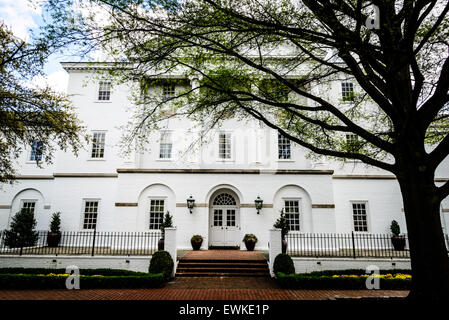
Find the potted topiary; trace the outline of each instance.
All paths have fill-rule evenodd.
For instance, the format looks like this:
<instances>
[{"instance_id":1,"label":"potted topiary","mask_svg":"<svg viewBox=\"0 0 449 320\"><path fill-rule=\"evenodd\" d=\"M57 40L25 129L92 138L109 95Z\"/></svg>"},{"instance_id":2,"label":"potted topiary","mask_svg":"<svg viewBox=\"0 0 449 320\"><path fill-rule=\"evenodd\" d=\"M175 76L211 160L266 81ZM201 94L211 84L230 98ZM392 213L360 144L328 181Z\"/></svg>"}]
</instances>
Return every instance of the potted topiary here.
<instances>
[{"instance_id":1,"label":"potted topiary","mask_svg":"<svg viewBox=\"0 0 449 320\"><path fill-rule=\"evenodd\" d=\"M49 247L58 247L59 243L61 239L60 224L61 223L60 216L60 212L55 212L57 213L53 213L52 218L50 224L50 230L47 235L47 243Z\"/></svg>"},{"instance_id":2,"label":"potted topiary","mask_svg":"<svg viewBox=\"0 0 449 320\"><path fill-rule=\"evenodd\" d=\"M400 235L400 227L397 221L393 220L391 223L390 228L392 235L391 239L393 246L396 251L400 251L404 250L406 242L405 240L405 236L404 235Z\"/></svg>"},{"instance_id":3,"label":"potted topiary","mask_svg":"<svg viewBox=\"0 0 449 320\"><path fill-rule=\"evenodd\" d=\"M285 216L285 214L283 210L281 210L280 213L281 213L279 218L278 218L273 226L274 228L278 228L281 229L282 249L282 253L286 253L287 249L287 241L285 238L289 231L289 225L288 221Z\"/></svg>"},{"instance_id":4,"label":"potted topiary","mask_svg":"<svg viewBox=\"0 0 449 320\"><path fill-rule=\"evenodd\" d=\"M200 250L203 241L203 237L200 235L193 235L191 239L191 243L193 250Z\"/></svg>"},{"instance_id":5,"label":"potted topiary","mask_svg":"<svg viewBox=\"0 0 449 320\"><path fill-rule=\"evenodd\" d=\"M169 212L168 210L164 217L162 217L162 221L160 225L161 235L161 237L158 242L158 250L164 250L165 229L166 228L174 227L173 226L172 217Z\"/></svg>"},{"instance_id":6,"label":"potted topiary","mask_svg":"<svg viewBox=\"0 0 449 320\"><path fill-rule=\"evenodd\" d=\"M245 234L245 235L242 241L244 242L247 250L249 251L253 251L258 240L256 236L253 234Z\"/></svg>"}]
</instances>

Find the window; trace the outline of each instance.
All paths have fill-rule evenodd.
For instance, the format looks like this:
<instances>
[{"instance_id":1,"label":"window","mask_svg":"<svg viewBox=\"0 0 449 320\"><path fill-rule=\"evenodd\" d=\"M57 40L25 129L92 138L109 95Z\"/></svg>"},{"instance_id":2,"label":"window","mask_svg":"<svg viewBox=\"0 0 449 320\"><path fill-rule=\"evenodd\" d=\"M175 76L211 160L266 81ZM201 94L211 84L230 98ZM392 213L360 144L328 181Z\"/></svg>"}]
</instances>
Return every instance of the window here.
<instances>
[{"instance_id":1,"label":"window","mask_svg":"<svg viewBox=\"0 0 449 320\"><path fill-rule=\"evenodd\" d=\"M220 133L219 136L219 158L222 159L231 159L231 134L229 133Z\"/></svg>"},{"instance_id":2,"label":"window","mask_svg":"<svg viewBox=\"0 0 449 320\"><path fill-rule=\"evenodd\" d=\"M360 148L361 146L359 142L358 136L354 134L346 134L346 142L347 150L350 152L357 152Z\"/></svg>"},{"instance_id":3,"label":"window","mask_svg":"<svg viewBox=\"0 0 449 320\"><path fill-rule=\"evenodd\" d=\"M163 100L167 100L171 99L175 97L175 85L173 84L164 84L163 87Z\"/></svg>"},{"instance_id":4,"label":"window","mask_svg":"<svg viewBox=\"0 0 449 320\"><path fill-rule=\"evenodd\" d=\"M96 229L97 224L98 210L99 201L97 200L90 200L84 202L84 210L83 225L83 229L87 230L91 230Z\"/></svg>"},{"instance_id":5,"label":"window","mask_svg":"<svg viewBox=\"0 0 449 320\"><path fill-rule=\"evenodd\" d=\"M33 200L33 201L26 200L22 202L21 210L28 210L33 214L34 214L36 205L36 201Z\"/></svg>"},{"instance_id":6,"label":"window","mask_svg":"<svg viewBox=\"0 0 449 320\"><path fill-rule=\"evenodd\" d=\"M278 159L291 159L291 143L289 139L282 135L283 134L278 133Z\"/></svg>"},{"instance_id":7,"label":"window","mask_svg":"<svg viewBox=\"0 0 449 320\"><path fill-rule=\"evenodd\" d=\"M99 87L98 96L98 100L101 101L108 101L110 100L111 88L111 83L109 82L100 82Z\"/></svg>"},{"instance_id":8,"label":"window","mask_svg":"<svg viewBox=\"0 0 449 320\"><path fill-rule=\"evenodd\" d=\"M93 134L92 145L91 158L104 158L105 144L105 132L94 132Z\"/></svg>"},{"instance_id":9,"label":"window","mask_svg":"<svg viewBox=\"0 0 449 320\"><path fill-rule=\"evenodd\" d=\"M160 229L161 224L162 222L164 211L164 204L165 200L159 199L153 199L151 200L150 201L150 218L149 229Z\"/></svg>"},{"instance_id":10,"label":"window","mask_svg":"<svg viewBox=\"0 0 449 320\"><path fill-rule=\"evenodd\" d=\"M39 141L34 141L31 146L30 162L31 161L41 161L42 159L43 142Z\"/></svg>"},{"instance_id":11,"label":"window","mask_svg":"<svg viewBox=\"0 0 449 320\"><path fill-rule=\"evenodd\" d=\"M285 216L288 222L290 231L300 231L300 221L299 204L299 200L285 200L284 203L284 208Z\"/></svg>"},{"instance_id":12,"label":"window","mask_svg":"<svg viewBox=\"0 0 449 320\"><path fill-rule=\"evenodd\" d=\"M259 86L259 93L265 98L272 101L283 102L288 101L289 94L290 92L290 88L286 86L283 82L281 82L274 80L270 80L266 79L261 82Z\"/></svg>"},{"instance_id":13,"label":"window","mask_svg":"<svg viewBox=\"0 0 449 320\"><path fill-rule=\"evenodd\" d=\"M172 157L172 144L171 133L169 132L163 131L165 132L161 132L160 143L160 153L159 158L162 159L171 159Z\"/></svg>"},{"instance_id":14,"label":"window","mask_svg":"<svg viewBox=\"0 0 449 320\"><path fill-rule=\"evenodd\" d=\"M356 203L352 203L353 216L354 226L354 231L363 232L368 232L367 217L366 203L362 202L358 202Z\"/></svg>"},{"instance_id":15,"label":"window","mask_svg":"<svg viewBox=\"0 0 449 320\"><path fill-rule=\"evenodd\" d=\"M351 82L343 82L341 83L342 93L342 99L345 101L353 101L354 99L354 92L353 83Z\"/></svg>"}]
</instances>

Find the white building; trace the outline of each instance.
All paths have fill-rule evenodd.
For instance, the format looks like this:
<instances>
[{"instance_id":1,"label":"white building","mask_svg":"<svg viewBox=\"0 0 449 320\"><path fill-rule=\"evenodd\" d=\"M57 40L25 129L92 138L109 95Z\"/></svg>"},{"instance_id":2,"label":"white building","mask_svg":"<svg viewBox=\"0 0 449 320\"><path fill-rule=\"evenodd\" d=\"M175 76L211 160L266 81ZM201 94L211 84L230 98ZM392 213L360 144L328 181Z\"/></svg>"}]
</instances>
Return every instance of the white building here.
<instances>
[{"instance_id":1,"label":"white building","mask_svg":"<svg viewBox=\"0 0 449 320\"><path fill-rule=\"evenodd\" d=\"M244 123L229 119L220 129L211 134L207 142L192 150L187 148L197 135L190 121L178 119L167 120L162 131L151 132L148 150L122 158L117 145L122 133L118 127L126 123L130 116L127 110L130 105L129 88L125 85L111 87L109 82L88 80L97 71L94 66L81 63L64 63L63 67L70 74L68 89L78 113L95 142L88 145L76 158L72 153L57 152L53 164L38 168L35 161L34 144L18 161L18 183L2 186L0 193L0 230L8 228L12 216L22 207L33 207L39 230L47 230L52 212L61 211L62 230L144 231L158 228L161 214L169 211L177 228L178 248L190 248L190 237L198 233L204 237L203 248L211 246L239 246L243 248L242 239L246 233L254 233L259 239L256 249L268 249L268 232L283 208L288 215L292 232L319 233L348 233L352 231L387 234L392 220L398 220L402 232L406 232L402 201L398 183L390 173L357 162L335 163L330 162L314 163L306 158L308 151L279 136L277 132L254 121ZM335 82L328 93L337 99L354 90L354 84L347 82ZM447 161L438 169L436 181L441 184L449 178L449 166ZM449 227L449 202L446 198L441 209L443 228ZM191 196L196 200L192 213L187 207L186 199ZM158 88L162 94L172 94L176 87ZM258 212L254 206L257 197L263 200L263 208Z\"/></svg>"}]
</instances>

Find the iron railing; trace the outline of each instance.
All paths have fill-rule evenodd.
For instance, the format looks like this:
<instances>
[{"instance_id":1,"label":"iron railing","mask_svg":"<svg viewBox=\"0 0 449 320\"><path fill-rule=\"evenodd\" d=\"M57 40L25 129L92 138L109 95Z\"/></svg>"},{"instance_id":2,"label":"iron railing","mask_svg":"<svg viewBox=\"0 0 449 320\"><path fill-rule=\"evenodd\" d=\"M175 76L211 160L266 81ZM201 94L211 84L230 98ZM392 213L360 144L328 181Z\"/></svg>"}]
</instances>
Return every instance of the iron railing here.
<instances>
[{"instance_id":1,"label":"iron railing","mask_svg":"<svg viewBox=\"0 0 449 320\"><path fill-rule=\"evenodd\" d=\"M287 245L287 252L290 256L301 257L334 257L357 258L363 257L376 258L409 258L408 236L404 234L405 247L401 250L394 249L392 241L391 235L385 234L357 233L353 232L352 233L342 234L301 233L290 233L286 235Z\"/></svg>"},{"instance_id":2,"label":"iron railing","mask_svg":"<svg viewBox=\"0 0 449 320\"><path fill-rule=\"evenodd\" d=\"M65 231L61 232L60 241L56 247L50 246L49 231L36 231L36 237L21 237L20 234L12 234L5 230L0 231L0 254L19 255L107 255L118 256L116 255L132 256L136 255L143 256L148 256L157 251L158 241L161 237L160 231L150 232L110 232L91 230L93 231Z\"/></svg>"}]
</instances>

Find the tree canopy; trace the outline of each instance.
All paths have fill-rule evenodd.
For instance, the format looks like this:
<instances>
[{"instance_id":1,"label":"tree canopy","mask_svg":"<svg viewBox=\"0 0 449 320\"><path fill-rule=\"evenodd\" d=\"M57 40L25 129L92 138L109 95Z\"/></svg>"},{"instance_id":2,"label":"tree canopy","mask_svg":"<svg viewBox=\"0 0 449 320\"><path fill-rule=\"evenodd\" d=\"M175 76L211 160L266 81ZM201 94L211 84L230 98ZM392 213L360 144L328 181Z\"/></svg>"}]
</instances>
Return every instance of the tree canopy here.
<instances>
[{"instance_id":1,"label":"tree canopy","mask_svg":"<svg viewBox=\"0 0 449 320\"><path fill-rule=\"evenodd\" d=\"M449 181L437 186L434 181L436 169L449 154L448 114L449 100L449 3L445 0L213 0L103 0L65 1L51 0L46 4L54 23L45 30L45 39L56 41L62 46L76 43L82 52L100 48L116 66L110 72L125 81L141 81L143 90L158 79L175 75L192 81L193 86L189 86L176 96L166 99L153 95L138 96L139 103L129 139L145 137L139 133L152 128L159 120L175 115L166 108L199 121L206 127L212 127L231 117L251 117L259 120L315 154L346 159L354 159L391 172L397 177L402 193L414 273L412 295L425 295L440 298L449 296L449 264L439 216L440 202L449 195ZM337 81L353 81L358 85L339 99L332 93L332 85ZM437 273L441 278L431 278Z\"/></svg>"},{"instance_id":2,"label":"tree canopy","mask_svg":"<svg viewBox=\"0 0 449 320\"><path fill-rule=\"evenodd\" d=\"M17 164L13 162L21 155L24 150L29 150L34 145L35 158L38 165L43 162L51 163L54 151L58 148L65 150L70 146L75 153L81 145L79 134L81 130L81 125L74 113L69 99L63 94L57 93L47 86L38 86L34 83L35 77L42 74L43 65L50 52L50 48L43 43L29 44L22 40L15 37L5 24L0 24L0 182L13 182Z\"/></svg>"}]
</instances>

